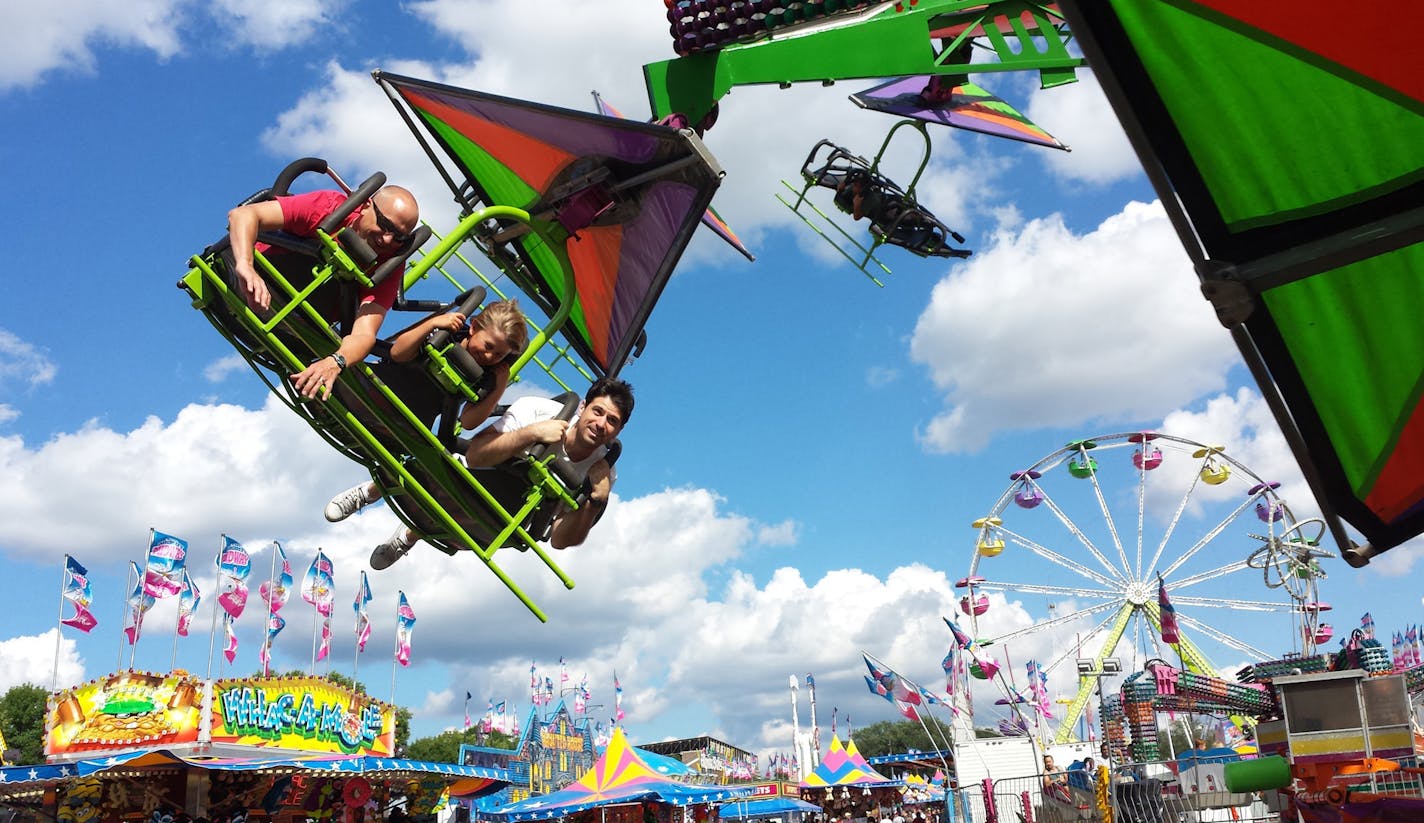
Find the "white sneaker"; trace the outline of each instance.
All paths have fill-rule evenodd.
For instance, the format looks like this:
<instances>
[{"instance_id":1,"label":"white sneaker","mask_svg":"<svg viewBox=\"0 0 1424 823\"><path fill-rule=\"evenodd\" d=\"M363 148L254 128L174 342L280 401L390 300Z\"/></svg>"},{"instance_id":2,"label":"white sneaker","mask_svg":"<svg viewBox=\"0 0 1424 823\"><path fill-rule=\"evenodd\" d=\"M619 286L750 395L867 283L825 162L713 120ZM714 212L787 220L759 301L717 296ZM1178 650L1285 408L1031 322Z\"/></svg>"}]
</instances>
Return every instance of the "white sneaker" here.
<instances>
[{"instance_id":1,"label":"white sneaker","mask_svg":"<svg viewBox=\"0 0 1424 823\"><path fill-rule=\"evenodd\" d=\"M364 483L345 490L331 499L324 510L324 517L331 522L338 522L345 519L375 500L370 495L372 483Z\"/></svg>"},{"instance_id":2,"label":"white sneaker","mask_svg":"<svg viewBox=\"0 0 1424 823\"><path fill-rule=\"evenodd\" d=\"M386 569L405 555L417 541L417 536L402 524L387 540L377 546L371 555L369 563L372 569L377 570Z\"/></svg>"}]
</instances>

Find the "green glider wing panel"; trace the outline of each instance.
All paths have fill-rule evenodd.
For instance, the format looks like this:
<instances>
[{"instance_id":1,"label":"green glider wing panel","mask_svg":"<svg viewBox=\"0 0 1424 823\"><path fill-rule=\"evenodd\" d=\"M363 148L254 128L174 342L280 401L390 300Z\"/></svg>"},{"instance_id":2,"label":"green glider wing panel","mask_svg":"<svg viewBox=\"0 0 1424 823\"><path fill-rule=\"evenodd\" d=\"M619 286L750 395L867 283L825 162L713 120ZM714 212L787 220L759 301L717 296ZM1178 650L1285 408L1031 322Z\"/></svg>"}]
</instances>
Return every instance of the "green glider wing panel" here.
<instances>
[{"instance_id":1,"label":"green glider wing panel","mask_svg":"<svg viewBox=\"0 0 1424 823\"><path fill-rule=\"evenodd\" d=\"M1127 130L1223 322L1235 337L1342 544L1345 536L1336 515L1351 523L1373 546L1346 556L1359 563L1424 531L1424 326L1417 318L1424 301L1424 72L1419 71L1414 40L1424 21L1424 5L1400 3L1356 7L1320 0L1114 0L1065 4L1064 13Z\"/></svg>"}]
</instances>

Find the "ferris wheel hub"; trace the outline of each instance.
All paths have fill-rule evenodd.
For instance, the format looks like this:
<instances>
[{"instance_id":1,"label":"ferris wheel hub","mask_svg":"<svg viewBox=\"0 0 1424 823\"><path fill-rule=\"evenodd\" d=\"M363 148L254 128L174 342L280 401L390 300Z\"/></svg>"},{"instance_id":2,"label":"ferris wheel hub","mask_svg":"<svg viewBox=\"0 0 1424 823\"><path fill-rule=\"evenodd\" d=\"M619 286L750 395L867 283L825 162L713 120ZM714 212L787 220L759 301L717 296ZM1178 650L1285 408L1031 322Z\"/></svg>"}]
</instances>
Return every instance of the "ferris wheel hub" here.
<instances>
[{"instance_id":1,"label":"ferris wheel hub","mask_svg":"<svg viewBox=\"0 0 1424 823\"><path fill-rule=\"evenodd\" d=\"M1151 585L1144 581L1136 581L1128 584L1125 589L1124 597L1127 602L1136 607L1142 607L1153 597L1153 593Z\"/></svg>"}]
</instances>

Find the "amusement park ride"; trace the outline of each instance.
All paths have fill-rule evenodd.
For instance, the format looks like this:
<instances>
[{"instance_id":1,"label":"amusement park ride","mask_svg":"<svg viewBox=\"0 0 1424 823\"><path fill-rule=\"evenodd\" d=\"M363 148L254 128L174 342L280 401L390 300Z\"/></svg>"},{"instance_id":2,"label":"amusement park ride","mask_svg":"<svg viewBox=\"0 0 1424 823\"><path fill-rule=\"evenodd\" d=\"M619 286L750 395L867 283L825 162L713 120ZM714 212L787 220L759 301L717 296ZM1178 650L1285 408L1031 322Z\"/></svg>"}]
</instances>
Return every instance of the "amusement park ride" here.
<instances>
[{"instance_id":1,"label":"amusement park ride","mask_svg":"<svg viewBox=\"0 0 1424 823\"><path fill-rule=\"evenodd\" d=\"M1154 576L1160 571L1164 592L1259 570L1275 601L1181 594L1181 604L1290 612L1308 651L1327 637L1314 591L1322 532L1330 531L1343 557L1357 565L1424 530L1424 327L1404 317L1381 323L1380 305L1417 306L1418 272L1424 268L1424 105L1416 73L1386 56L1410 26L1360 21L1359 37L1323 38L1332 7L1314 1L1268 12L1256 3L1027 3L1026 0L665 0L675 58L643 67L655 123L588 114L375 71L375 78L455 195L460 222L443 235L423 226L393 263L370 271L371 250L329 220L315 239L263 238L306 261L277 268L263 254L257 264L277 298L272 312L253 312L234 292L222 241L195 256L180 286L277 395L337 449L368 470L397 516L448 554L469 549L541 620L545 614L500 566L498 551L531 550L568 587L575 585L542 547L540 526L554 505L578 506L579 488L560 477L559 463L540 453L488 472L468 469L452 456L461 435L448 410L434 431L410 409L410 400L360 362L343 372L335 396L323 403L306 401L285 377L333 350L349 322L356 288L404 272L402 286L434 299L402 297L395 308L415 312L474 309L509 286L532 305L532 338L510 369L511 380L538 375L567 391L600 376L617 376L646 343L644 323L709 205L723 172L702 141L722 99L738 85L875 81L851 99L861 108L901 117L867 160L860 152L822 140L810 149L791 197L781 199L862 269L889 270L876 253L887 244L924 257L965 258L964 240L916 198L932 154L932 124L970 129L1056 149L1067 148L968 77L1036 71L1044 89L1071 83L1091 63L1145 165L1203 281L1203 290L1236 340L1325 513L1323 521L1296 521L1268 479L1257 477L1220 448L1143 432L1082 440L1014 474L1010 488L977 524L978 550L962 583L972 626L990 589L1051 594L1052 585L997 579L991 560L1012 542L1092 585L1097 602L1070 616L1095 618L1113 640L1162 628ZM1106 538L1091 537L1048 494L1047 471L1063 464L1065 474L1098 491L1098 455L1133 448L1143 488L1166 451L1181 450L1197 463L1191 489L1244 483L1235 512L1258 513L1251 556L1192 569L1219 531L1203 535L1175 556L1138 538L1124 540L1104 507ZM479 396L480 369L446 339L432 339L410 374L423 390L454 402ZM1077 536L1084 558L1074 559L1019 529L1016 518L1038 504ZM280 195L299 173L329 174L348 195L347 215L382 185L379 175L352 189L318 160L299 161L250 200ZM918 171L906 184L886 177L882 160L902 151L895 134L918 134ZM1322 106L1361 109L1373 126L1314 129ZM814 204L817 196L869 227L861 242ZM1207 665L1189 641L1177 650L1188 671ZM1352 158L1301 179L1317 157ZM1369 542L1356 546L1345 529L1346 519ZM496 274L480 271L473 251L493 265ZM1251 59L1273 71L1237 71Z\"/></svg>"}]
</instances>

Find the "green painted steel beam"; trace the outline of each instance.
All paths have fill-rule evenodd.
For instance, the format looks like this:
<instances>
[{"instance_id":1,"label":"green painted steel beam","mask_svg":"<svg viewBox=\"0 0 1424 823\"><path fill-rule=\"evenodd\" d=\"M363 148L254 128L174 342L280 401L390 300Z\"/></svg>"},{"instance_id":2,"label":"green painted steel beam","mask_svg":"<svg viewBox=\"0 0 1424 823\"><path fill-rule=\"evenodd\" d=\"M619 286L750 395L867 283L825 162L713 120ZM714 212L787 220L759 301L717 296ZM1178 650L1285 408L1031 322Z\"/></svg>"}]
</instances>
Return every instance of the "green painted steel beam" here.
<instances>
[{"instance_id":1,"label":"green painted steel beam","mask_svg":"<svg viewBox=\"0 0 1424 823\"><path fill-rule=\"evenodd\" d=\"M1105 660L1111 657L1126 630L1137 607L1130 603L1124 603L1119 609L1118 613L1098 653L1094 658L1094 671L1100 673L1095 675L1081 676L1078 691L1070 702L1056 731L1054 739L1055 744L1063 744L1072 740L1074 729L1098 684Z\"/></svg>"},{"instance_id":2,"label":"green painted steel beam","mask_svg":"<svg viewBox=\"0 0 1424 823\"><path fill-rule=\"evenodd\" d=\"M657 118L679 111L695 122L735 86L759 84L827 83L847 79L869 79L913 75L965 75L969 73L1037 70L1046 88L1075 80L1075 70L1087 63L1066 48L1071 36L1058 13L1047 4L1015 0L984 3L971 0L924 0L898 11L889 3L854 14L832 16L775 31L760 39L644 66L651 110ZM970 63L969 42L993 52L997 61ZM938 49L932 32L956 31L954 38L941 37Z\"/></svg>"}]
</instances>

